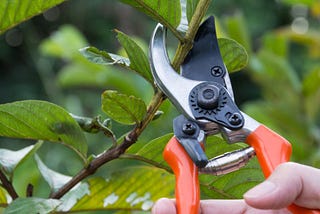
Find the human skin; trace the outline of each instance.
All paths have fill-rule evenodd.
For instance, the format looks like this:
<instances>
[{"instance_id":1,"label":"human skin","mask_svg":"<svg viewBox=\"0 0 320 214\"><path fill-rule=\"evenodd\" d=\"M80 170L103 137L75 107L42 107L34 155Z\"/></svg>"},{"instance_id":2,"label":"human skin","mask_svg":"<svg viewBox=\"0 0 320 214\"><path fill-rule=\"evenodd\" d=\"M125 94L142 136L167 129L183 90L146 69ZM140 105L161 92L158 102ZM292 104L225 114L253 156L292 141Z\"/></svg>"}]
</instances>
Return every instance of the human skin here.
<instances>
[{"instance_id":1,"label":"human skin","mask_svg":"<svg viewBox=\"0 0 320 214\"><path fill-rule=\"evenodd\" d=\"M302 207L313 209L320 209L320 169L291 162L280 164L269 177L268 179L245 193L242 200L202 200L200 203L200 214L212 214L216 213L223 214L280 214L291 213L285 208L292 203ZM163 198L157 201L153 207L152 214L176 214L175 200Z\"/></svg>"}]
</instances>

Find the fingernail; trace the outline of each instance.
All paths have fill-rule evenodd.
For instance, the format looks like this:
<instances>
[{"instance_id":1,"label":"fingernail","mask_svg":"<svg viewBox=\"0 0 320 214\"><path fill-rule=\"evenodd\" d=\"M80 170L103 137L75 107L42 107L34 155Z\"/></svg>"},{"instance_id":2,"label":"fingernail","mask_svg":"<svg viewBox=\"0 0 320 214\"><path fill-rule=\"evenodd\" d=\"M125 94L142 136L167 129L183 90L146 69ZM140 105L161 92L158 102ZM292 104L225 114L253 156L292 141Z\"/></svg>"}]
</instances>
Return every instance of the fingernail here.
<instances>
[{"instance_id":1,"label":"fingernail","mask_svg":"<svg viewBox=\"0 0 320 214\"><path fill-rule=\"evenodd\" d=\"M251 199L259 198L269 194L276 190L277 186L273 183L269 181L264 181L264 182L251 189L247 192L244 194L244 198Z\"/></svg>"}]
</instances>

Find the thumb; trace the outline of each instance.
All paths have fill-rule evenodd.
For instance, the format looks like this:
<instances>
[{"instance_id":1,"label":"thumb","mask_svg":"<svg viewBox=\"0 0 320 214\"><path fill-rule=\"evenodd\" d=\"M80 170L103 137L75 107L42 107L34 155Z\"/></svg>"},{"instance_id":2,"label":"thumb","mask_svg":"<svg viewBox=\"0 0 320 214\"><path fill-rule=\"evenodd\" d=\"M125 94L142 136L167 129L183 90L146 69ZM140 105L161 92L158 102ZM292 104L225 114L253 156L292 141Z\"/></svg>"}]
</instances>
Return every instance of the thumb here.
<instances>
[{"instance_id":1,"label":"thumb","mask_svg":"<svg viewBox=\"0 0 320 214\"><path fill-rule=\"evenodd\" d=\"M303 165L289 162L279 165L268 179L244 194L244 198L247 204L253 207L261 209L277 209L284 208L293 203L299 206L312 209L320 209L320 187L319 183L320 175L320 170L318 169Z\"/></svg>"},{"instance_id":2,"label":"thumb","mask_svg":"<svg viewBox=\"0 0 320 214\"><path fill-rule=\"evenodd\" d=\"M155 204L152 209L152 214L176 214L176 207L175 200L173 200L165 198L160 198Z\"/></svg>"}]
</instances>

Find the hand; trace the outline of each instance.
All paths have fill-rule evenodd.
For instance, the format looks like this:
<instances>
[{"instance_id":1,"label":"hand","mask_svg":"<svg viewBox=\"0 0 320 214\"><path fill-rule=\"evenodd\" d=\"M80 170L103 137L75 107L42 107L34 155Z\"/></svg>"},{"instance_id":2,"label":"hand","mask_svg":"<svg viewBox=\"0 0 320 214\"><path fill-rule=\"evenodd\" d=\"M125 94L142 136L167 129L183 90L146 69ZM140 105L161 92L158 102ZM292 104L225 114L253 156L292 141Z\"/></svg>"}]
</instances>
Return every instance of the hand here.
<instances>
[{"instance_id":1,"label":"hand","mask_svg":"<svg viewBox=\"0 0 320 214\"><path fill-rule=\"evenodd\" d=\"M312 209L320 209L320 169L318 169L303 165L289 162L279 165L268 179L255 187L244 194L244 200L204 200L200 202L200 214L208 214L217 213L222 214L226 213L231 214L248 214L287 213L291 213L285 208L293 203L299 206ZM176 214L175 200L165 199L160 199L154 206L152 210L152 214Z\"/></svg>"}]
</instances>

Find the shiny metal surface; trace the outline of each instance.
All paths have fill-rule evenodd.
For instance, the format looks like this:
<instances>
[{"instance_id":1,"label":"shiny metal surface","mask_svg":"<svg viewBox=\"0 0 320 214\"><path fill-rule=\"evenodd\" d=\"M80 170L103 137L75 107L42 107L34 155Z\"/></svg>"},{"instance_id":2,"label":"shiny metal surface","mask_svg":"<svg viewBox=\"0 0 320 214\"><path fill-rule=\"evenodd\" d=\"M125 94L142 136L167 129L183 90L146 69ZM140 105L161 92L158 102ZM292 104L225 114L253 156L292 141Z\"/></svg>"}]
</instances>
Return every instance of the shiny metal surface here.
<instances>
[{"instance_id":1,"label":"shiny metal surface","mask_svg":"<svg viewBox=\"0 0 320 214\"><path fill-rule=\"evenodd\" d=\"M249 147L242 149L231 152L226 153L209 160L208 164L203 168L199 169L199 172L203 174L221 175L229 173L237 170L244 166L248 163L251 158L255 156L255 152L253 148L252 147Z\"/></svg>"},{"instance_id":2,"label":"shiny metal surface","mask_svg":"<svg viewBox=\"0 0 320 214\"><path fill-rule=\"evenodd\" d=\"M205 81L199 81L188 79L178 74L172 67L168 58L166 47L166 28L159 24L158 24L155 29L152 36L149 49L150 49L150 62L152 74L158 86L183 115L184 114L188 119L196 120L189 106L189 95L192 89ZM245 122L243 128L236 130L231 130L205 119L196 121L204 131L206 136L221 133L223 137L228 143L245 142L247 136L255 130L260 124L249 116L242 112ZM245 150L234 154L232 153L218 157L213 159L211 164L213 168L215 167L220 169L216 173L220 173L219 171L226 172L230 170L236 170L238 166L249 160L249 156L254 156L253 148L250 147ZM234 95L228 72L224 76L224 80L228 93L234 101ZM199 137L205 139L205 136ZM201 142L200 138L198 142ZM242 155L245 157L240 157Z\"/></svg>"},{"instance_id":3,"label":"shiny metal surface","mask_svg":"<svg viewBox=\"0 0 320 214\"><path fill-rule=\"evenodd\" d=\"M166 35L165 28L160 24L158 24L155 29L150 43L150 59L152 74L156 82L159 87L166 95L175 106L187 117L191 119L195 119L193 115L189 106L189 99L188 101L190 91L197 85L204 81L196 81L185 78L181 76L172 68L169 60L167 55L166 46L165 39L166 41Z\"/></svg>"},{"instance_id":4,"label":"shiny metal surface","mask_svg":"<svg viewBox=\"0 0 320 214\"><path fill-rule=\"evenodd\" d=\"M192 89L205 81L199 81L188 79L178 74L172 67L168 58L166 47L166 29L162 24L158 24L155 29L152 36L149 49L150 49L150 62L152 74L158 87L163 91L170 100L184 115L190 119L195 119L189 105L189 95ZM233 91L228 73L227 71L223 78L228 92L233 101L234 99ZM211 123L213 122L203 119L202 122L205 123Z\"/></svg>"},{"instance_id":5,"label":"shiny metal surface","mask_svg":"<svg viewBox=\"0 0 320 214\"><path fill-rule=\"evenodd\" d=\"M234 95L232 86L229 74L227 69L225 66L225 70L227 71L225 75L224 76L224 81L228 92L233 101L234 101Z\"/></svg>"},{"instance_id":6,"label":"shiny metal surface","mask_svg":"<svg viewBox=\"0 0 320 214\"><path fill-rule=\"evenodd\" d=\"M246 114L242 112L241 113L243 116L245 121L244 125L241 129L237 130L231 130L224 127L220 127L220 130L223 137L229 144L240 142L245 142L248 135L256 130L261 124Z\"/></svg>"}]
</instances>

